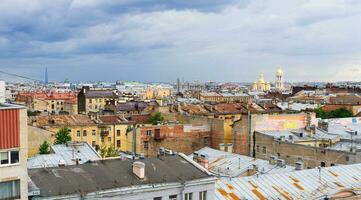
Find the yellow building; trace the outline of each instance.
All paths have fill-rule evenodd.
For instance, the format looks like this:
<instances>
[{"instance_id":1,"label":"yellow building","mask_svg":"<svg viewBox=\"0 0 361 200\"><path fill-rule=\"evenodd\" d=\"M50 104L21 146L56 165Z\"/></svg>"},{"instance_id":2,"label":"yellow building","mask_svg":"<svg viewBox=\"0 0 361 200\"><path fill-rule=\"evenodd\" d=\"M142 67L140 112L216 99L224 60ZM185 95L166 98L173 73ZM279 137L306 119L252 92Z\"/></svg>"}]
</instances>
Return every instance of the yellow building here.
<instances>
[{"instance_id":1,"label":"yellow building","mask_svg":"<svg viewBox=\"0 0 361 200\"><path fill-rule=\"evenodd\" d=\"M161 99L166 97L170 97L172 95L171 90L170 88L166 88L152 87L153 88L149 88L146 90L144 98L147 100L157 99Z\"/></svg>"},{"instance_id":2,"label":"yellow building","mask_svg":"<svg viewBox=\"0 0 361 200\"><path fill-rule=\"evenodd\" d=\"M110 101L116 101L118 100L118 96L114 91L110 90L91 90L87 87L85 87L79 92L78 97L78 113L81 114L95 113L100 111L104 109L105 105Z\"/></svg>"},{"instance_id":3,"label":"yellow building","mask_svg":"<svg viewBox=\"0 0 361 200\"><path fill-rule=\"evenodd\" d=\"M129 126L132 124L120 116L114 115L93 116L81 115L55 115L53 116L44 116L30 117L29 122L30 125L43 128L54 133L54 134L64 127L68 127L70 130L70 135L73 141L83 141L91 144L94 148L98 149L103 146L114 146L116 149L123 150L128 142L127 139L127 131ZM40 133L39 137L33 136L30 138L35 139L42 140L42 136Z\"/></svg>"}]
</instances>

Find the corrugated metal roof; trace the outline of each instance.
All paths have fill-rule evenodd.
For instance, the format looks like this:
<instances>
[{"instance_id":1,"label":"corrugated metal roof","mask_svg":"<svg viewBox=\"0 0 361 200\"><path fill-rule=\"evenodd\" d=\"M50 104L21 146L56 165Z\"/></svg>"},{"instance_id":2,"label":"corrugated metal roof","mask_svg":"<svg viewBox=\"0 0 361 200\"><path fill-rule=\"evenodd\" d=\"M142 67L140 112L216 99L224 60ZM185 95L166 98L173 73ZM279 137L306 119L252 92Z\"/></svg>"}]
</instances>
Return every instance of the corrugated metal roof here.
<instances>
[{"instance_id":1,"label":"corrugated metal roof","mask_svg":"<svg viewBox=\"0 0 361 200\"><path fill-rule=\"evenodd\" d=\"M4 149L20 147L20 113L18 109L0 109L0 149Z\"/></svg>"},{"instance_id":2,"label":"corrugated metal roof","mask_svg":"<svg viewBox=\"0 0 361 200\"><path fill-rule=\"evenodd\" d=\"M258 170L258 174L266 174L288 172L293 171L295 168L291 166L286 166L282 167L275 165L270 164L268 160L256 159L255 158L237 154L222 151L213 149L208 147L205 147L196 152L200 154L206 155L209 161L209 166L208 170L213 173L220 176L233 177L237 177L244 176L245 173L254 166L257 166Z\"/></svg>"},{"instance_id":3,"label":"corrugated metal roof","mask_svg":"<svg viewBox=\"0 0 361 200\"><path fill-rule=\"evenodd\" d=\"M216 199L222 200L225 199L287 199L322 199L327 196L330 197L335 194L342 191L351 191L359 195L361 191L361 164L357 164L353 165L347 165L323 168L320 171L318 168L284 173L262 175L228 179L221 179L216 182Z\"/></svg>"},{"instance_id":4,"label":"corrugated metal roof","mask_svg":"<svg viewBox=\"0 0 361 200\"><path fill-rule=\"evenodd\" d=\"M79 159L79 164L82 164L91 160L100 160L101 158L99 154L88 144L83 142L73 145L64 145L60 144L56 145L52 145L51 148L54 153L50 154L39 155L28 159L28 168L40 168L44 167L45 162L47 167L57 167L61 159L65 162L65 165L76 165L75 159Z\"/></svg>"}]
</instances>

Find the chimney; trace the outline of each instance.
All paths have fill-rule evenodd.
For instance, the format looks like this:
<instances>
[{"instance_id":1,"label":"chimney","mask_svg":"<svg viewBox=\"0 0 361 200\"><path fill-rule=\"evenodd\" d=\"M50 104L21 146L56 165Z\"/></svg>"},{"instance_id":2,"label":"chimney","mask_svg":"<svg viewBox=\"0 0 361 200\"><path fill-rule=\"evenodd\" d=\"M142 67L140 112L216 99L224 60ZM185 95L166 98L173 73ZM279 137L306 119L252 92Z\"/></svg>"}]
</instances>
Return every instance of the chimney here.
<instances>
[{"instance_id":1,"label":"chimney","mask_svg":"<svg viewBox=\"0 0 361 200\"><path fill-rule=\"evenodd\" d=\"M203 154L201 154L198 158L197 160L199 164L205 168L206 169L210 168L209 167L209 163L208 156Z\"/></svg>"},{"instance_id":2,"label":"chimney","mask_svg":"<svg viewBox=\"0 0 361 200\"><path fill-rule=\"evenodd\" d=\"M224 151L225 151L225 147L224 143L220 143L219 146L219 150Z\"/></svg>"},{"instance_id":3,"label":"chimney","mask_svg":"<svg viewBox=\"0 0 361 200\"><path fill-rule=\"evenodd\" d=\"M233 144L232 143L228 143L227 146L227 152L232 153L233 153Z\"/></svg>"},{"instance_id":4,"label":"chimney","mask_svg":"<svg viewBox=\"0 0 361 200\"><path fill-rule=\"evenodd\" d=\"M277 166L281 167L285 167L286 166L285 161L286 160L281 159L277 159Z\"/></svg>"},{"instance_id":5,"label":"chimney","mask_svg":"<svg viewBox=\"0 0 361 200\"><path fill-rule=\"evenodd\" d=\"M278 157L274 155L272 155L271 157L270 155L269 162L271 165L275 165L277 162Z\"/></svg>"},{"instance_id":6,"label":"chimney","mask_svg":"<svg viewBox=\"0 0 361 200\"><path fill-rule=\"evenodd\" d=\"M256 174L257 174L258 170L258 166L256 164L252 164L252 167L251 165L247 171L247 176L252 176Z\"/></svg>"},{"instance_id":7,"label":"chimney","mask_svg":"<svg viewBox=\"0 0 361 200\"><path fill-rule=\"evenodd\" d=\"M193 155L193 160L197 162L199 156L198 152L194 152Z\"/></svg>"},{"instance_id":8,"label":"chimney","mask_svg":"<svg viewBox=\"0 0 361 200\"><path fill-rule=\"evenodd\" d=\"M65 164L65 160L59 160L58 165L59 167L63 167L67 164Z\"/></svg>"},{"instance_id":9,"label":"chimney","mask_svg":"<svg viewBox=\"0 0 361 200\"><path fill-rule=\"evenodd\" d=\"M133 173L134 174L139 178L142 179L146 178L145 177L145 164L142 162L137 161L135 162L134 162L132 167Z\"/></svg>"},{"instance_id":10,"label":"chimney","mask_svg":"<svg viewBox=\"0 0 361 200\"><path fill-rule=\"evenodd\" d=\"M295 165L296 166L295 169L298 170L302 170L304 168L304 164L303 161L300 160L296 162Z\"/></svg>"}]
</instances>

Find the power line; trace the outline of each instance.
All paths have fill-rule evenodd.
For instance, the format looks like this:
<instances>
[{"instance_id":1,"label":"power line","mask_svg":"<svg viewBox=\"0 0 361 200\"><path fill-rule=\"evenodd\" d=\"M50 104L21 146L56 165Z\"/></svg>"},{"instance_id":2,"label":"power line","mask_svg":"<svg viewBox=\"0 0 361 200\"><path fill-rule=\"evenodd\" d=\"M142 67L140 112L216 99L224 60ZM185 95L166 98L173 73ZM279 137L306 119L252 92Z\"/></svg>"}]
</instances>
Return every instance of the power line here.
<instances>
[{"instance_id":1,"label":"power line","mask_svg":"<svg viewBox=\"0 0 361 200\"><path fill-rule=\"evenodd\" d=\"M0 73L5 74L7 75L16 77L25 79L35 81L42 82L42 81L32 78L21 75L16 74L7 72L0 70Z\"/></svg>"}]
</instances>

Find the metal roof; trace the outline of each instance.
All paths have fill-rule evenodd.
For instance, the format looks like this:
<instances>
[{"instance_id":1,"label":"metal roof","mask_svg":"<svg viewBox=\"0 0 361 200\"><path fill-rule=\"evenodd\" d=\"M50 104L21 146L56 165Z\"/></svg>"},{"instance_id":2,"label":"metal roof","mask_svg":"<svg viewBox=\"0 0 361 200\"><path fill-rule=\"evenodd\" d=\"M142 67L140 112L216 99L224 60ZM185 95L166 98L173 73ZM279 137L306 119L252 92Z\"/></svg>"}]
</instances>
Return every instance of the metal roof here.
<instances>
[{"instance_id":1,"label":"metal roof","mask_svg":"<svg viewBox=\"0 0 361 200\"><path fill-rule=\"evenodd\" d=\"M54 167L58 166L60 160L64 161L65 165L76 165L76 159L78 159L80 164L85 163L91 160L91 161L100 160L101 156L86 142L81 142L77 143L70 143L67 145L60 144L51 146L51 150L55 153L39 155L28 159L28 167L29 169L33 168Z\"/></svg>"},{"instance_id":2,"label":"metal roof","mask_svg":"<svg viewBox=\"0 0 361 200\"><path fill-rule=\"evenodd\" d=\"M114 159L97 161L83 164L61 167L57 167L42 169L28 169L29 176L35 186L40 189L40 197L50 197L76 194L85 195L94 192L99 192L109 190L115 190L118 188L124 188L135 189L145 185L150 185L154 187L158 184L164 185L174 183L184 183L189 181L204 180L215 180L214 177L207 173L203 168L199 168L186 158L188 157L181 155L166 155L159 158L147 158L139 160L145 164L145 176L144 180L138 178L132 171L133 160Z\"/></svg>"},{"instance_id":3,"label":"metal roof","mask_svg":"<svg viewBox=\"0 0 361 200\"><path fill-rule=\"evenodd\" d=\"M214 174L224 177L238 177L243 176L247 171L255 166L259 167L258 168L258 174L264 174L279 173L293 171L295 168L291 166L287 166L287 165L283 167L275 165L270 164L268 160L257 159L252 157L231 153L218 150L206 147L197 151L199 155L206 155L209 161L209 166L208 170ZM194 157L191 154L190 157Z\"/></svg>"},{"instance_id":4,"label":"metal roof","mask_svg":"<svg viewBox=\"0 0 361 200\"><path fill-rule=\"evenodd\" d=\"M262 200L269 199L284 199L288 200L295 199L324 199L326 196L331 197L335 194L342 191L349 191L359 195L361 191L361 164L357 164L353 165L347 165L323 168L320 170L316 168L314 169L303 170L276 174L270 174L228 179L221 179L216 182L216 199L220 200L229 199L258 199Z\"/></svg>"}]
</instances>

